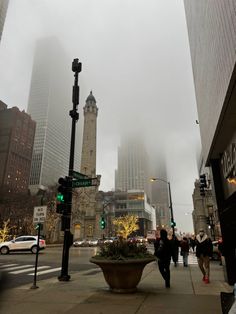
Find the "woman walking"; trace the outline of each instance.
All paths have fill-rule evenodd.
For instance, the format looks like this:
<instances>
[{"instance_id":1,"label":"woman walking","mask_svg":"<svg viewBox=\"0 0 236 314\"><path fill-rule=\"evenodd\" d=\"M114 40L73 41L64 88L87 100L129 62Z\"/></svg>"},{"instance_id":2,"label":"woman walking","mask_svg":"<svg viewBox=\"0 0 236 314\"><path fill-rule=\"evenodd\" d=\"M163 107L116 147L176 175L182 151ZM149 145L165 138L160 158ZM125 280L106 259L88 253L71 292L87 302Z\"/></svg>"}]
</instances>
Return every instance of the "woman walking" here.
<instances>
[{"instance_id":1,"label":"woman walking","mask_svg":"<svg viewBox=\"0 0 236 314\"><path fill-rule=\"evenodd\" d=\"M184 267L188 267L188 260L189 250L189 246L188 239L185 237L183 237L182 241L180 243L181 252L181 256L183 256L183 263Z\"/></svg>"}]
</instances>

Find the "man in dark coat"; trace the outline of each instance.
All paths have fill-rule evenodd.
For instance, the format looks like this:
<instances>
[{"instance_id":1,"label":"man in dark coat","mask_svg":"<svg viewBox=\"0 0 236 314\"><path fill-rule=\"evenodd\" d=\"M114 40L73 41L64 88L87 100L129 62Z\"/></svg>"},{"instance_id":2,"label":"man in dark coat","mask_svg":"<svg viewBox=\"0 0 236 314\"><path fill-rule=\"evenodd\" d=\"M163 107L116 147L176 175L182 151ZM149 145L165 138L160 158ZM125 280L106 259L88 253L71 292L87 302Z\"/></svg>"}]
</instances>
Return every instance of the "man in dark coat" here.
<instances>
[{"instance_id":1,"label":"man in dark coat","mask_svg":"<svg viewBox=\"0 0 236 314\"><path fill-rule=\"evenodd\" d=\"M211 239L209 238L203 229L199 229L199 233L196 237L196 255L198 259L198 264L201 271L203 275L203 281L207 284L209 283L210 263L210 258L212 255L213 251L213 247Z\"/></svg>"},{"instance_id":2,"label":"man in dark coat","mask_svg":"<svg viewBox=\"0 0 236 314\"><path fill-rule=\"evenodd\" d=\"M170 263L172 252L172 247L171 242L167 237L167 231L163 228L160 232L160 238L157 238L154 244L155 251L154 255L157 257L159 269L160 272L165 281L165 285L168 289L170 286Z\"/></svg>"},{"instance_id":3,"label":"man in dark coat","mask_svg":"<svg viewBox=\"0 0 236 314\"><path fill-rule=\"evenodd\" d=\"M174 234L172 237L171 244L172 242L172 259L174 263L174 265L176 268L178 264L179 252L180 241L178 239Z\"/></svg>"}]
</instances>

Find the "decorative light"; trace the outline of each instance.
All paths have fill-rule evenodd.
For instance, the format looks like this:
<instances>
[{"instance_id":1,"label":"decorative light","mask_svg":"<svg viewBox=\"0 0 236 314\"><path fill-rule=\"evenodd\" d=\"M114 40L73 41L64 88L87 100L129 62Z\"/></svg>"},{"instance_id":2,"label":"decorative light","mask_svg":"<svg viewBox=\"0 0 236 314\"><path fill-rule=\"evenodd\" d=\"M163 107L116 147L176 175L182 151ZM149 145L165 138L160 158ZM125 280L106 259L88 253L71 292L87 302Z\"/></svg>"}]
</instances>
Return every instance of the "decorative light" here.
<instances>
[{"instance_id":1,"label":"decorative light","mask_svg":"<svg viewBox=\"0 0 236 314\"><path fill-rule=\"evenodd\" d=\"M227 181L231 184L235 184L236 186L236 178L228 178Z\"/></svg>"}]
</instances>

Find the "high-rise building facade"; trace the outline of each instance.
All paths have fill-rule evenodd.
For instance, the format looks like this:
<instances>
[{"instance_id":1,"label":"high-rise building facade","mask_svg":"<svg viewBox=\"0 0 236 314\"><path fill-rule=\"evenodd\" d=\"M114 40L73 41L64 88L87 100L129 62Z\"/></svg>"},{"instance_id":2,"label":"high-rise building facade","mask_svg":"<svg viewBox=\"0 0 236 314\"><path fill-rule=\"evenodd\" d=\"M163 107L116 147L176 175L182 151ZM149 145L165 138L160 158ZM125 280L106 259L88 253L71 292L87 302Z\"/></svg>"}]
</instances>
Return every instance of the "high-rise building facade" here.
<instances>
[{"instance_id":1,"label":"high-rise building facade","mask_svg":"<svg viewBox=\"0 0 236 314\"><path fill-rule=\"evenodd\" d=\"M4 26L6 16L8 7L9 0L0 0L0 42L1 40L2 34Z\"/></svg>"},{"instance_id":2,"label":"high-rise building facade","mask_svg":"<svg viewBox=\"0 0 236 314\"><path fill-rule=\"evenodd\" d=\"M232 0L227 1L217 0L212 1L208 0L203 1L185 0L185 8L188 30L193 71L201 137L204 166L211 168L213 185L216 199L224 246L224 255L228 282L233 285L236 281L236 171L236 96L236 2Z\"/></svg>"},{"instance_id":3,"label":"high-rise building facade","mask_svg":"<svg viewBox=\"0 0 236 314\"><path fill-rule=\"evenodd\" d=\"M150 199L151 197L151 203L156 209L156 227L159 228L163 228L170 229L170 209L168 189L167 178L165 163L157 158L156 166L152 168L154 168L151 177L157 178L155 179L157 180L150 182L151 190Z\"/></svg>"},{"instance_id":4,"label":"high-rise building facade","mask_svg":"<svg viewBox=\"0 0 236 314\"><path fill-rule=\"evenodd\" d=\"M36 124L26 112L21 111L16 107L8 109L4 103L0 101L0 165L1 163L0 172L0 183L1 191L8 193L27 193L29 184L30 171L34 139Z\"/></svg>"},{"instance_id":5,"label":"high-rise building facade","mask_svg":"<svg viewBox=\"0 0 236 314\"><path fill-rule=\"evenodd\" d=\"M147 155L146 150L144 144L141 139L127 137L122 139L120 147L118 149L118 167L115 173L115 191L123 191L134 190L132 189L147 191L148 183L148 174Z\"/></svg>"},{"instance_id":6,"label":"high-rise building facade","mask_svg":"<svg viewBox=\"0 0 236 314\"><path fill-rule=\"evenodd\" d=\"M28 112L37 123L34 146L30 182L30 188L32 192L36 192L41 186L45 187L56 184L60 176L68 175L70 145L71 127L71 119L68 112L72 109L71 95L73 75L71 71L71 62L67 57L62 47L56 38L45 38L38 41L36 45L32 74L28 107ZM75 149L75 169L79 168L79 158L78 153Z\"/></svg>"}]
</instances>

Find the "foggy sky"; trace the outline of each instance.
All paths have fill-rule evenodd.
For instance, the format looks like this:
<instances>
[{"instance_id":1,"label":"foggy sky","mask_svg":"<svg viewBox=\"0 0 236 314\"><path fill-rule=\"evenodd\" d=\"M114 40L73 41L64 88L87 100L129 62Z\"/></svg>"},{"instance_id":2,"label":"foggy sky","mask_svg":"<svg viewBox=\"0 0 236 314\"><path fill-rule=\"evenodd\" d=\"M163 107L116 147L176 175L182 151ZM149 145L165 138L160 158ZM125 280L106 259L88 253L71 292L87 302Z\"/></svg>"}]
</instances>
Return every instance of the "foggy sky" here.
<instances>
[{"instance_id":1,"label":"foggy sky","mask_svg":"<svg viewBox=\"0 0 236 314\"><path fill-rule=\"evenodd\" d=\"M171 183L173 208L178 228L183 231L192 231L192 194L195 180L198 176L196 158L200 145L199 129L195 122L197 115L187 31L183 2L179 0L68 0L10 0L7 16L0 46L0 99L11 107L15 106L27 110L31 74L35 43L37 39L46 36L57 36L71 59L78 58L82 63L83 68L79 78L80 90L80 100L79 111L81 112L78 127L82 130L83 120L82 108L91 89L99 107L97 126L97 173L102 175L101 189L105 191L114 189L114 172L117 167L117 149L122 133L144 134L149 155L154 156L164 155L166 159L168 179ZM72 121L68 118L68 124Z\"/></svg>"}]
</instances>

